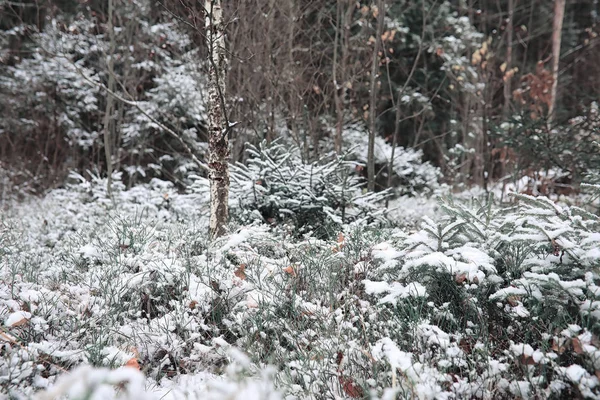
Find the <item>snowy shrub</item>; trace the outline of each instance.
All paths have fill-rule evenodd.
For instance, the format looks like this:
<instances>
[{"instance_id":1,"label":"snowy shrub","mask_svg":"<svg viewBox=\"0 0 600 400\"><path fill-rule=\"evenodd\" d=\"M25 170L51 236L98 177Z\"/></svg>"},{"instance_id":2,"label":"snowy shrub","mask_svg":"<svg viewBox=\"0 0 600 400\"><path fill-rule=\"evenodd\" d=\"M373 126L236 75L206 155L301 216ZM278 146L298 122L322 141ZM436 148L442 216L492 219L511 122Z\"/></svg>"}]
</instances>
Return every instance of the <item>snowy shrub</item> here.
<instances>
[{"instance_id":1,"label":"snowy shrub","mask_svg":"<svg viewBox=\"0 0 600 400\"><path fill-rule=\"evenodd\" d=\"M72 14L65 12L49 18L40 28L22 27L27 51L21 52L24 58L15 59L15 64L4 67L0 82L0 133L7 145L1 148L6 166L29 173L29 191L45 189L53 183L61 184L70 169L76 169L81 173L92 166L105 168L103 137L105 108L108 95L99 85L108 85L109 34L101 19L96 17L89 7L83 5ZM197 168L179 142L148 119L148 115L173 129L199 155L203 155L205 138L203 125L205 89L200 71L202 64L196 50L191 50L191 39L181 29L173 16L166 12L155 16L150 0L122 3L115 10L115 19L120 26L115 27L116 55L113 69L117 83L115 91L127 102L115 100L112 118L115 122L112 138L114 168L128 173L128 186L138 180L147 182L154 177L166 178L181 185L188 171ZM19 176L10 177L19 184L25 180ZM39 178L32 185L33 177Z\"/></svg>"},{"instance_id":2,"label":"snowy shrub","mask_svg":"<svg viewBox=\"0 0 600 400\"><path fill-rule=\"evenodd\" d=\"M518 396L543 398L563 396L597 397L599 381L595 374L598 367L596 360L598 327L596 307L598 292L598 254L600 222L597 217L575 207L560 207L547 199L519 195L519 204L512 209L498 209L489 202L468 206L450 201L441 204L447 215L439 223L426 218L421 230L413 235L399 234L394 241L373 254L380 260L364 282L367 293L377 296L381 305L379 314L398 326L416 330L416 336L406 335L404 329L394 330L391 338L402 350L419 354L437 365L438 370L452 375L451 385L445 390L461 398L473 396L487 398ZM474 370L488 371L483 374L472 374ZM464 374L459 372L468 366Z\"/></svg>"},{"instance_id":3,"label":"snowy shrub","mask_svg":"<svg viewBox=\"0 0 600 400\"><path fill-rule=\"evenodd\" d=\"M337 225L336 236L297 235L282 224L255 224L243 226L221 239L209 243L206 230L208 196L199 185L192 194L178 194L171 183L155 180L127 191L115 174L114 204L105 193L105 180L94 177L88 181L74 174L68 188L55 190L43 199L30 199L26 206L11 204L0 229L0 390L15 397L31 397L38 391L87 394L107 398L125 398L130 383L138 398L217 398L255 394L259 398L335 398L352 397L441 399L448 398L598 398L600 290L599 268L600 222L597 216L577 207L557 205L547 199L519 195L517 204L503 209L490 201L443 201L435 218L424 218L418 230L350 224ZM140 368L146 378L142 383L134 371L122 375L122 366ZM261 179L289 167L281 162ZM62 376L72 369L77 379Z\"/></svg>"},{"instance_id":4,"label":"snowy shrub","mask_svg":"<svg viewBox=\"0 0 600 400\"><path fill-rule=\"evenodd\" d=\"M356 164L335 156L324 157L322 161L307 164L302 161L297 148L287 148L281 143L275 143L268 146L263 142L259 147L249 146L247 151L250 157L246 164L236 164L231 170L231 202L235 215L242 221L260 220L272 223L291 222L299 234L314 231L319 236L336 235L342 224L362 221L384 220L381 204L387 193L364 193L364 183L354 172Z\"/></svg>"},{"instance_id":5,"label":"snowy shrub","mask_svg":"<svg viewBox=\"0 0 600 400\"><path fill-rule=\"evenodd\" d=\"M397 147L394 152L393 169L393 177L392 182L396 191L401 195L407 194L414 195L418 193L431 194L439 186L438 181L441 177L440 169L427 162L422 161L423 155L422 151L409 148ZM368 144L368 132L363 128L357 125L346 127L343 133L343 137L349 149L349 158L356 160L363 165L367 164ZM386 142L384 138L376 135L375 142L375 163L378 169L378 181L384 178L385 188L387 181L388 165L392 157L392 146Z\"/></svg>"}]
</instances>

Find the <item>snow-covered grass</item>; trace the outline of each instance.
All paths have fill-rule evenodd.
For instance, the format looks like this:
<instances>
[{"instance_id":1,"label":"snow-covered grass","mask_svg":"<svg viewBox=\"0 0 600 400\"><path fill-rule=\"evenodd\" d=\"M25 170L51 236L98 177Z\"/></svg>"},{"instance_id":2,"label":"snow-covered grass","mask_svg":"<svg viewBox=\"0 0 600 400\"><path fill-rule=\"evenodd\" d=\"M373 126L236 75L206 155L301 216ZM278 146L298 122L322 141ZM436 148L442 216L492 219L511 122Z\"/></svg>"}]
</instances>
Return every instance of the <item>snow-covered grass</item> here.
<instances>
[{"instance_id":1,"label":"snow-covered grass","mask_svg":"<svg viewBox=\"0 0 600 400\"><path fill-rule=\"evenodd\" d=\"M116 181L114 202L107 198L103 179L79 180L65 189L54 190L44 198L6 204L0 223L0 393L16 398L116 398L147 399L408 398L422 399L467 398L599 398L600 342L600 287L598 283L600 224L597 217L579 209L523 195L513 208L499 208L490 203L447 200L439 204L424 198L396 200L395 216L403 215L401 222L385 226L343 225L335 238L325 240L310 234L297 235L286 226L258 224L231 227L233 233L212 243L206 239L207 198L203 191L179 195L170 184L157 180L127 191Z\"/></svg>"}]
</instances>

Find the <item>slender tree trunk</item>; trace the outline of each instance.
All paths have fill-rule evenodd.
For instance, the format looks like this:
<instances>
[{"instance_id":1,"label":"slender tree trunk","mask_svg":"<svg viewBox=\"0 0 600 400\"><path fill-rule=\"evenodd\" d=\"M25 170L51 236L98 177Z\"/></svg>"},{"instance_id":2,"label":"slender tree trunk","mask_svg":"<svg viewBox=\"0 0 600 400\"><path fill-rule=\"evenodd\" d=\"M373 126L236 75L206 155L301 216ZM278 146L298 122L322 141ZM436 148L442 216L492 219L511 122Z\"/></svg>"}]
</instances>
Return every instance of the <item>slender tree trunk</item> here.
<instances>
[{"instance_id":1,"label":"slender tree trunk","mask_svg":"<svg viewBox=\"0 0 600 400\"><path fill-rule=\"evenodd\" d=\"M275 106L276 102L275 95L277 83L275 80L276 70L273 44L273 38L276 33L274 30L275 8L276 0L270 0L269 2L268 21L266 42L266 53L269 76L268 77L268 96L267 100L268 120L267 132L266 137L267 143L271 143L275 138Z\"/></svg>"},{"instance_id":2,"label":"slender tree trunk","mask_svg":"<svg viewBox=\"0 0 600 400\"><path fill-rule=\"evenodd\" d=\"M513 35L514 3L515 0L508 0L508 17L506 43L507 47L506 54L505 67L503 80L504 84L504 103L503 112L506 118L509 114L510 110L511 88L511 78L512 74L510 72L512 68L512 47Z\"/></svg>"},{"instance_id":3,"label":"slender tree trunk","mask_svg":"<svg viewBox=\"0 0 600 400\"><path fill-rule=\"evenodd\" d=\"M551 121L555 118L556 108L556 99L558 83L558 74L560 57L562 29L564 17L565 6L566 0L555 0L555 1L552 36L552 68L553 80L551 92L551 100L548 112L549 120Z\"/></svg>"},{"instance_id":4,"label":"slender tree trunk","mask_svg":"<svg viewBox=\"0 0 600 400\"><path fill-rule=\"evenodd\" d=\"M224 99L227 62L225 51L225 35L223 19L223 12L220 0L205 0L206 22L206 37L209 54L209 103L208 107L209 155L210 205L210 219L209 226L211 238L216 238L226 233L226 225L228 221L228 203L230 179L229 174L229 142L227 137L228 125Z\"/></svg>"},{"instance_id":5,"label":"slender tree trunk","mask_svg":"<svg viewBox=\"0 0 600 400\"><path fill-rule=\"evenodd\" d=\"M374 144L376 135L377 123L377 81L379 69L379 45L381 38L383 27L385 8L384 0L377 0L377 6L378 13L377 18L377 23L375 35L375 39L372 57L370 89L370 100L369 111L370 121L368 147L367 163L368 173L368 190L372 192L375 190L375 171L374 148Z\"/></svg>"},{"instance_id":6,"label":"slender tree trunk","mask_svg":"<svg viewBox=\"0 0 600 400\"><path fill-rule=\"evenodd\" d=\"M392 149L388 167L387 186L388 190L392 185L393 170L395 158L395 152L397 144L397 137L400 131L401 113L400 101L402 92L401 88L398 92L396 103L395 117L394 132L392 139ZM386 199L386 209L389 204L389 196ZM418 56L415 62L415 66L418 61Z\"/></svg>"},{"instance_id":7,"label":"slender tree trunk","mask_svg":"<svg viewBox=\"0 0 600 400\"><path fill-rule=\"evenodd\" d=\"M113 104L114 100L112 95L106 95L106 104L104 118L104 144L107 169L107 194L112 200L112 174L113 170L112 159L112 146L111 129L114 123L111 123L113 110ZM114 68L115 39L113 23L113 9L114 7L113 0L108 0L107 30L109 35L110 41L108 57L108 89L113 92L115 87Z\"/></svg>"},{"instance_id":8,"label":"slender tree trunk","mask_svg":"<svg viewBox=\"0 0 600 400\"><path fill-rule=\"evenodd\" d=\"M341 154L342 149L343 111L343 106L340 94L343 88L338 81L338 57L340 37L340 30L343 25L341 7L341 0L337 0L335 33L334 40L334 50L332 66L333 91L336 117L336 130L334 146L337 154Z\"/></svg>"},{"instance_id":9,"label":"slender tree trunk","mask_svg":"<svg viewBox=\"0 0 600 400\"><path fill-rule=\"evenodd\" d=\"M508 17L506 43L507 48L506 55L505 68L503 72L503 80L504 84L503 91L504 98L503 113L503 118L508 119L511 112L510 107L510 103L512 95L511 81L512 81L512 48L514 25L514 4L516 0L508 0ZM499 174L500 178L504 178L506 161L504 157L500 156ZM493 178L494 174L494 161L490 159L490 178Z\"/></svg>"},{"instance_id":10,"label":"slender tree trunk","mask_svg":"<svg viewBox=\"0 0 600 400\"><path fill-rule=\"evenodd\" d=\"M337 13L338 17L336 28L336 40L334 56L334 67L333 76L335 88L334 93L334 99L336 110L336 126L335 149L338 154L342 153L344 114L344 105L348 88L348 65L350 41L350 32L352 15L357 6L352 1L344 0L337 0L338 9ZM341 59L339 67L339 77L337 74L337 67L338 42L340 43L341 49ZM341 6L346 3L346 10Z\"/></svg>"}]
</instances>

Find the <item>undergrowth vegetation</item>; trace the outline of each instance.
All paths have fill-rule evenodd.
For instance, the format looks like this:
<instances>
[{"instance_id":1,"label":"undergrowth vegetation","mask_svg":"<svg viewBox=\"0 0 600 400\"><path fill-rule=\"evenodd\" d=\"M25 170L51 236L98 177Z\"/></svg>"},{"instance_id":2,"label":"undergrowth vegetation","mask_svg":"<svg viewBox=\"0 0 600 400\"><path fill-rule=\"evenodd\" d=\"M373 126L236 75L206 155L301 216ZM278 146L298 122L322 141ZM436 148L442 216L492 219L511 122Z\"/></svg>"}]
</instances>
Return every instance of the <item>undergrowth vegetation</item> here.
<instances>
[{"instance_id":1,"label":"undergrowth vegetation","mask_svg":"<svg viewBox=\"0 0 600 400\"><path fill-rule=\"evenodd\" d=\"M441 200L435 218L423 217L419 228L411 231L376 218L338 221L339 207L327 212L327 193L312 197L310 190L285 192L276 185L293 170L274 156L236 170L262 189L245 204L240 195L240 215L253 208L262 214L269 203L279 207L274 221L232 222L231 234L213 243L205 237L207 193L198 188L187 194L177 194L172 184L157 180L128 190L116 181L114 203L107 198L103 179L72 175L72 184L41 199L10 207L1 222L0 241L0 337L0 388L10 398L27 398L36 393L39 398L197 398L326 398L600 398L599 380L600 360L599 218L582 208L556 204L545 198L516 195L511 206L497 206L492 199L465 201ZM320 235L318 231L291 232L298 219L283 220L281 210L300 211L287 204L321 204L323 214L338 223L336 235ZM341 170L339 164L329 164L312 189Z\"/></svg>"}]
</instances>

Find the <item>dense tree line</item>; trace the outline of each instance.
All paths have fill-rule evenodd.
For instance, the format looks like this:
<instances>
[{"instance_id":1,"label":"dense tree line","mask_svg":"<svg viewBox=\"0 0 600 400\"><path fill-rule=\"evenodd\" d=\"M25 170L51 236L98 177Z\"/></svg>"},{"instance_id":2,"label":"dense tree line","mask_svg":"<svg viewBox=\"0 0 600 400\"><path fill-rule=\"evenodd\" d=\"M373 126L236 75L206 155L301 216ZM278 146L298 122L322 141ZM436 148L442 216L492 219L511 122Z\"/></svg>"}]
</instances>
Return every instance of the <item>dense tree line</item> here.
<instances>
[{"instance_id":1,"label":"dense tree line","mask_svg":"<svg viewBox=\"0 0 600 400\"><path fill-rule=\"evenodd\" d=\"M563 1L559 0L380 1L318 0L308 2L263 0L224 2L223 21L227 70L223 101L232 160L243 161L245 144L280 138L301 147L305 161L314 161L333 148L340 154L354 146L351 130L373 135L368 146L373 147L376 135L392 146L422 150L425 159L440 167L449 184L479 184L549 169L560 170L565 182L577 181L599 161L588 143L597 139L598 55L598 0ZM171 1L98 1L49 0L38 2L0 1L0 157L2 169L10 171L13 184L28 182L28 190L40 190L61 183L68 169L124 170L130 183L161 175L184 187L190 171L206 172L197 164L208 161L209 49L206 38L207 4L193 0ZM377 191L398 183L390 163L377 161L371 147L370 183ZM122 100L106 94L113 90Z\"/></svg>"}]
</instances>

